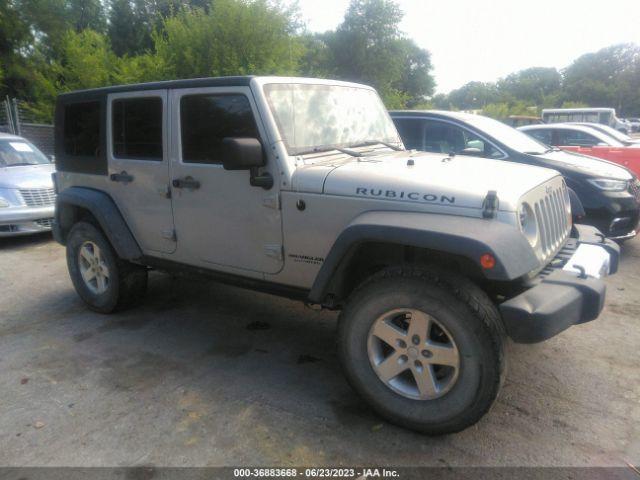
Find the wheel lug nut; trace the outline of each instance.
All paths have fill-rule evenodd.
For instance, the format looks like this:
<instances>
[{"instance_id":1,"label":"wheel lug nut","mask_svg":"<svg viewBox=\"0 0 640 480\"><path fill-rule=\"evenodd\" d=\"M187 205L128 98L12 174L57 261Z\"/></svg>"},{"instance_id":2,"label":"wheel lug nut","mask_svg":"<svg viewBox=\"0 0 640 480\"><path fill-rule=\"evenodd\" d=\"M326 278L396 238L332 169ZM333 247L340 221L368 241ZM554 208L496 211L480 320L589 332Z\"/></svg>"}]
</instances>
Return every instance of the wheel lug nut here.
<instances>
[{"instance_id":1,"label":"wheel lug nut","mask_svg":"<svg viewBox=\"0 0 640 480\"><path fill-rule=\"evenodd\" d=\"M434 355L433 354L430 350L426 350L426 349L421 352L424 357L426 358L430 358Z\"/></svg>"},{"instance_id":2,"label":"wheel lug nut","mask_svg":"<svg viewBox=\"0 0 640 480\"><path fill-rule=\"evenodd\" d=\"M412 342L414 345L418 345L420 342L420 337L417 335L413 335L412 338Z\"/></svg>"},{"instance_id":3,"label":"wheel lug nut","mask_svg":"<svg viewBox=\"0 0 640 480\"><path fill-rule=\"evenodd\" d=\"M400 348L406 348L407 346L406 342L400 339L398 339L397 342L397 346Z\"/></svg>"},{"instance_id":4,"label":"wheel lug nut","mask_svg":"<svg viewBox=\"0 0 640 480\"><path fill-rule=\"evenodd\" d=\"M408 361L408 357L405 355L401 355L399 358L401 364L403 364L407 362Z\"/></svg>"},{"instance_id":5,"label":"wheel lug nut","mask_svg":"<svg viewBox=\"0 0 640 480\"><path fill-rule=\"evenodd\" d=\"M418 360L417 359L414 363L414 366L417 368L415 369L421 370L422 368L422 363Z\"/></svg>"}]
</instances>

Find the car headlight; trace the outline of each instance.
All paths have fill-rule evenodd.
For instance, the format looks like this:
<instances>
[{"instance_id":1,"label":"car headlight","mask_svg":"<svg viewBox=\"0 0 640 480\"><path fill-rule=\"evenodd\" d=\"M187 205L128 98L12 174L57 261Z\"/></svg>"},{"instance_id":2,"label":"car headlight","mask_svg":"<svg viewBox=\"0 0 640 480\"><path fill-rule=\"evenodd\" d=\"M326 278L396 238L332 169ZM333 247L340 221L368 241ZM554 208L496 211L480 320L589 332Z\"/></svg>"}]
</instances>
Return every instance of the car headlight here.
<instances>
[{"instance_id":1,"label":"car headlight","mask_svg":"<svg viewBox=\"0 0 640 480\"><path fill-rule=\"evenodd\" d=\"M10 203L4 198L0 196L0 208L5 208L10 206Z\"/></svg>"},{"instance_id":2,"label":"car headlight","mask_svg":"<svg viewBox=\"0 0 640 480\"><path fill-rule=\"evenodd\" d=\"M628 186L628 182L625 180L618 180L602 178L603 179L586 179L590 184L596 187L601 190L608 191L622 191L626 190Z\"/></svg>"},{"instance_id":3,"label":"car headlight","mask_svg":"<svg viewBox=\"0 0 640 480\"><path fill-rule=\"evenodd\" d=\"M537 246L539 235L538 227L534 211L530 205L525 202L520 207L518 213L519 227L532 247Z\"/></svg>"}]
</instances>

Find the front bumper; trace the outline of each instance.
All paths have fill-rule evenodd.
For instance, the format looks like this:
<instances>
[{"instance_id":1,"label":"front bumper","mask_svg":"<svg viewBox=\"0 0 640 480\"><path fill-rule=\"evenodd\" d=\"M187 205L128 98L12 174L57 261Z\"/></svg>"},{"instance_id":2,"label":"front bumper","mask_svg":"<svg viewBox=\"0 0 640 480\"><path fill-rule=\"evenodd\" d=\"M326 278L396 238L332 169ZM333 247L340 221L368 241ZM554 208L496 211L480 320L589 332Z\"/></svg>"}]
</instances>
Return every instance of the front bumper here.
<instances>
[{"instance_id":1,"label":"front bumper","mask_svg":"<svg viewBox=\"0 0 640 480\"><path fill-rule=\"evenodd\" d=\"M55 207L53 205L42 207L12 207L0 209L0 237L16 236L49 231L51 230Z\"/></svg>"},{"instance_id":2,"label":"front bumper","mask_svg":"<svg viewBox=\"0 0 640 480\"><path fill-rule=\"evenodd\" d=\"M525 291L499 305L503 320L508 334L517 343L536 343L552 337L573 325L587 322L596 319L602 310L604 304L606 287L603 279L563 270L570 261L580 245L596 245L605 250L609 257L609 274L615 273L618 267L619 253L619 246L610 240L604 238L597 229L589 226L575 225L572 237L561 251L537 277L529 282Z\"/></svg>"}]
</instances>

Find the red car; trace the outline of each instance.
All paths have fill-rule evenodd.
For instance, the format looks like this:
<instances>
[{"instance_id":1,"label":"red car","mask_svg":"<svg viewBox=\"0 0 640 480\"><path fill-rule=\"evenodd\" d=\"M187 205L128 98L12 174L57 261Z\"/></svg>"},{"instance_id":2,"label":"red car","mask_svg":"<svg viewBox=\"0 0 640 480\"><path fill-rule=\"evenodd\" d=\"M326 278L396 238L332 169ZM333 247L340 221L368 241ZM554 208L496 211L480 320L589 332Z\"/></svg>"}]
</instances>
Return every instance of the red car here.
<instances>
[{"instance_id":1,"label":"red car","mask_svg":"<svg viewBox=\"0 0 640 480\"><path fill-rule=\"evenodd\" d=\"M566 150L604 159L621 165L633 172L636 176L640 178L640 145L627 145L603 132L587 126L575 124L545 124L524 126L518 129L522 131L545 144L559 147Z\"/></svg>"}]
</instances>

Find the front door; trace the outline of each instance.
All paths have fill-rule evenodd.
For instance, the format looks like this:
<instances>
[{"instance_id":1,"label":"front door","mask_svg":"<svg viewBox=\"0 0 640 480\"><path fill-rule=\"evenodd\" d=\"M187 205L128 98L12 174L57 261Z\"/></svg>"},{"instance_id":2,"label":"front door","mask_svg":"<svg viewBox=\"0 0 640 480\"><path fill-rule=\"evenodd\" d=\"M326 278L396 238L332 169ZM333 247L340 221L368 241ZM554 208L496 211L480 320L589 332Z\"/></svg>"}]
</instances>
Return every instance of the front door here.
<instances>
[{"instance_id":1,"label":"front door","mask_svg":"<svg viewBox=\"0 0 640 480\"><path fill-rule=\"evenodd\" d=\"M250 186L250 171L226 171L222 165L222 139L226 137L259 138L263 145L269 145L250 90L246 86L173 90L170 94L172 135L171 160L172 200L178 245L175 256L178 260L207 268L255 276L265 273L277 273L282 267L282 232L277 183L269 190ZM265 170L278 179L276 164L268 159Z\"/></svg>"},{"instance_id":2,"label":"front door","mask_svg":"<svg viewBox=\"0 0 640 480\"><path fill-rule=\"evenodd\" d=\"M115 94L108 95L107 118L107 153L109 168L109 191L142 249L146 254L161 253L171 253L176 247L169 187L169 176L167 90L156 90Z\"/></svg>"}]
</instances>

